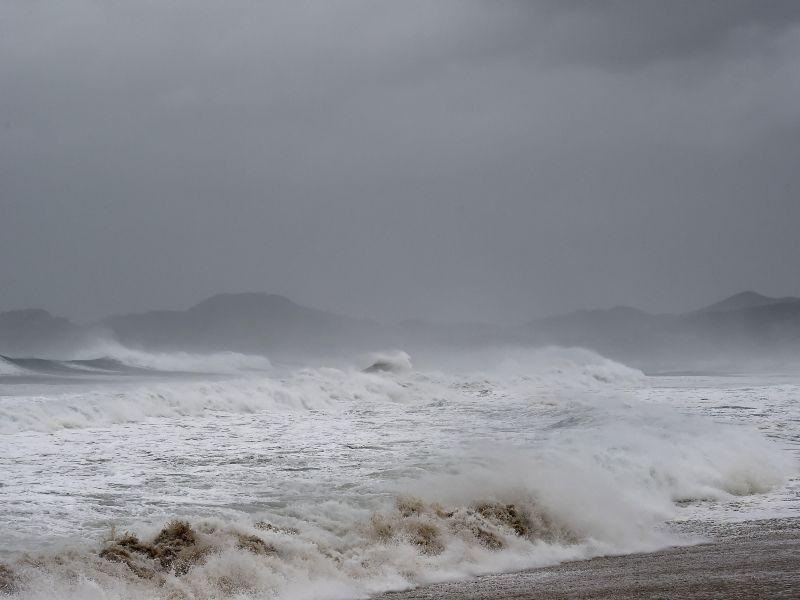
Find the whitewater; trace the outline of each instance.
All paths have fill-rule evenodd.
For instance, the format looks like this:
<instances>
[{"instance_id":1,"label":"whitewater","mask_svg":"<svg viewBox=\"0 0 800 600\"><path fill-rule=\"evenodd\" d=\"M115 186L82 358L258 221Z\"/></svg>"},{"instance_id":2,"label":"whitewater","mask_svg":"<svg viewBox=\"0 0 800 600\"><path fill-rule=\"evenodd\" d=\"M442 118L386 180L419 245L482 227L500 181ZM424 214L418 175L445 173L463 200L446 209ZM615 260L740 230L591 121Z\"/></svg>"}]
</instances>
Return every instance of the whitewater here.
<instances>
[{"instance_id":1,"label":"whitewater","mask_svg":"<svg viewBox=\"0 0 800 600\"><path fill-rule=\"evenodd\" d=\"M701 541L675 524L692 521L716 523L799 515L800 377L792 375L648 375L586 350L505 348L416 358L399 351L304 365L276 365L265 358L233 354L151 354L107 344L63 361L0 360L0 596L25 599L367 598L380 592L609 554L638 552Z\"/></svg>"}]
</instances>

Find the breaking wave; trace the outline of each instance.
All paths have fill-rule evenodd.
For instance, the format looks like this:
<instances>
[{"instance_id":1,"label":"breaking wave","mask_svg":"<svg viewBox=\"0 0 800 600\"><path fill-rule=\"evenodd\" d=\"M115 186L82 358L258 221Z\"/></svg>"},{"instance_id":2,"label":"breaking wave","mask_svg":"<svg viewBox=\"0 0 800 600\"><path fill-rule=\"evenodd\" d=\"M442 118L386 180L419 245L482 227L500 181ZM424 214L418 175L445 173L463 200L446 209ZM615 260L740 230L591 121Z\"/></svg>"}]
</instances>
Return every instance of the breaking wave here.
<instances>
[{"instance_id":1,"label":"breaking wave","mask_svg":"<svg viewBox=\"0 0 800 600\"><path fill-rule=\"evenodd\" d=\"M487 457L482 465L473 464L468 472L440 474L394 484L408 493L388 493L387 499L365 504L341 500L299 502L280 510L263 511L234 518L182 518L140 527L133 531L111 531L104 540L79 544L54 552L30 554L0 569L7 590L14 599L37 600L51 597L55 589L63 600L101 598L105 600L250 598L323 599L365 598L377 593L490 573L515 571L601 555L646 551L695 541L675 536L660 525L676 513L672 501L693 486L696 494L754 493L776 483L780 476L743 451L730 459L745 460L746 464L713 464L720 456L706 455L707 465L681 473L682 464L651 466L650 473L624 472L626 459L615 460L612 452L584 463L574 457L522 454ZM687 448L687 455L702 462L704 449ZM669 481L676 476L685 482Z\"/></svg>"},{"instance_id":2,"label":"breaking wave","mask_svg":"<svg viewBox=\"0 0 800 600\"><path fill-rule=\"evenodd\" d=\"M410 357L406 352L400 351L386 352L368 354L367 359L370 365L364 369L364 372L370 373L383 372L405 372L409 371L413 368Z\"/></svg>"},{"instance_id":3,"label":"breaking wave","mask_svg":"<svg viewBox=\"0 0 800 600\"><path fill-rule=\"evenodd\" d=\"M384 591L397 590L436 581L546 565L565 560L585 558L609 551L605 543L581 537L581 532L554 518L531 497L514 503L485 500L447 506L404 495L375 513L330 503L317 506L304 515L265 515L235 522L210 519L195 521L178 520L140 533L115 531L91 551L68 550L61 553L29 556L6 568L7 589L18 599L50 598L54 589L59 590L59 598L162 599L261 598L265 597L334 599L361 598ZM637 549L651 549L668 542L666 535L658 542L638 545Z\"/></svg>"},{"instance_id":4,"label":"breaking wave","mask_svg":"<svg viewBox=\"0 0 800 600\"><path fill-rule=\"evenodd\" d=\"M23 372L18 365L14 364L14 360L0 355L0 376L11 375L17 375Z\"/></svg>"},{"instance_id":5,"label":"breaking wave","mask_svg":"<svg viewBox=\"0 0 800 600\"><path fill-rule=\"evenodd\" d=\"M79 392L70 392L7 396L0 403L0 434L28 430L43 431L104 426L142 421L151 418L173 418L199 416L210 412L251 413L262 411L304 410L343 411L355 403L381 404L386 402L414 404L438 397L457 403L465 398L492 393L536 396L547 390L585 390L625 386L642 379L641 373L587 351L576 349L554 349L524 352L496 361L494 355L486 356L480 372L463 374L438 371L412 371L410 357L404 352L369 355L373 363L368 369L304 368L280 374L267 370L272 367L266 358L229 353L207 355L171 354L148 354L124 348L102 347L106 351L115 350L109 358L60 361L37 359L9 359L11 366L21 372L51 369L47 372L82 371L140 374L136 369L180 369L222 373L227 368L236 375L217 380L151 380L133 377L128 385L98 384Z\"/></svg>"},{"instance_id":6,"label":"breaking wave","mask_svg":"<svg viewBox=\"0 0 800 600\"><path fill-rule=\"evenodd\" d=\"M203 354L180 352L159 353L142 351L126 347L109 340L97 341L79 353L80 358L103 356L131 367L167 372L214 373L232 374L249 371L268 371L272 365L265 356L244 354L233 352L218 352Z\"/></svg>"},{"instance_id":7,"label":"breaking wave","mask_svg":"<svg viewBox=\"0 0 800 600\"><path fill-rule=\"evenodd\" d=\"M269 371L272 365L266 357L255 355L248 355L232 352L221 352L206 354L195 354L183 352L163 353L146 352L132 349L110 342L102 342L76 353L74 358L60 360L45 358L27 357L17 358L0 356L0 376L69 376L78 377L90 375L138 375L175 373L220 374L231 374Z\"/></svg>"},{"instance_id":8,"label":"breaking wave","mask_svg":"<svg viewBox=\"0 0 800 600\"><path fill-rule=\"evenodd\" d=\"M638 400L624 390L650 385L642 373L581 349L551 349L537 351L507 350L462 357L459 368L414 370L407 355L392 352L371 356L348 368L305 368L206 381L146 381L38 397L21 395L0 398L0 432L35 448L65 429L145 422L141 427L126 425L113 469L145 470L137 454L127 462L127 445L170 438L150 436L162 419L175 421L165 433L182 432L179 444L164 447L163 469L181 483L165 481L147 491L150 502L164 494L170 501L151 510L130 494L104 522L124 522L101 539L85 529L0 564L0 592L21 600L52 598L102 600L261 598L304 599L365 598L380 592L496 572L513 571L606 554L648 551L693 540L678 538L664 526L688 502L723 502L773 489L797 467L759 433ZM78 443L101 440L100 429L74 436ZM219 455L232 439L244 454ZM387 368L361 370L369 361L386 363ZM114 437L121 431L111 427L104 435ZM101 509L109 500L98 491Z\"/></svg>"}]
</instances>

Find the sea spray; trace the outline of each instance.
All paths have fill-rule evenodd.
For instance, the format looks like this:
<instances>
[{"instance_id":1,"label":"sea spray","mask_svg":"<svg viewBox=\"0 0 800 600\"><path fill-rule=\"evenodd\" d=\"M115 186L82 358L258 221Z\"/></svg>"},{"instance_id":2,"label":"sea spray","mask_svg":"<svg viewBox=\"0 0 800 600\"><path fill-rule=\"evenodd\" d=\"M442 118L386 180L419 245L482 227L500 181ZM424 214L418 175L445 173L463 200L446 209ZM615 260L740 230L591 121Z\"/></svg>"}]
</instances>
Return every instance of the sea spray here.
<instances>
[{"instance_id":1,"label":"sea spray","mask_svg":"<svg viewBox=\"0 0 800 600\"><path fill-rule=\"evenodd\" d=\"M352 368L281 368L208 380L131 381L37 388L9 387L0 402L0 467L8 476L0 490L0 532L6 540L2 556L16 598L45 598L57 589L61 598L350 598L442 580L532 567L601 554L643 551L683 542L664 527L688 505L723 504L779 488L794 468L780 447L749 427L722 424L702 414L651 400L653 381L634 370L580 349L483 354L480 364L362 372L366 361L354 361Z\"/></svg>"}]
</instances>

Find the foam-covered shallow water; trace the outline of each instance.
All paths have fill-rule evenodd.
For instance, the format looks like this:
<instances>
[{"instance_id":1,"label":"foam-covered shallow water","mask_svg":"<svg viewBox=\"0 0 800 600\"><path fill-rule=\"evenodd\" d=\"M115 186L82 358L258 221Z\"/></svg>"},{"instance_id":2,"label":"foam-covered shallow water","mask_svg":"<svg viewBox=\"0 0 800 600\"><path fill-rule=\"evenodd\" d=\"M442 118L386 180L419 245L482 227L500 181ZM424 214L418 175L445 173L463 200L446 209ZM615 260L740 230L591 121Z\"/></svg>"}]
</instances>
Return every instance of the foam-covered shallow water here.
<instances>
[{"instance_id":1,"label":"foam-covered shallow water","mask_svg":"<svg viewBox=\"0 0 800 600\"><path fill-rule=\"evenodd\" d=\"M0 557L0 590L25 598L83 598L350 598L437 581L544 565L601 554L641 551L692 541L671 532L669 521L691 519L726 520L799 514L796 454L800 440L799 379L772 377L651 377L583 350L495 350L415 368L403 353L384 354L347 367L280 368L252 357L118 354L115 360L137 368L182 371L185 375L150 377L134 373L77 375L69 386L60 379L30 378L23 365L7 361L0 373ZM205 368L215 376L183 376Z\"/></svg>"}]
</instances>

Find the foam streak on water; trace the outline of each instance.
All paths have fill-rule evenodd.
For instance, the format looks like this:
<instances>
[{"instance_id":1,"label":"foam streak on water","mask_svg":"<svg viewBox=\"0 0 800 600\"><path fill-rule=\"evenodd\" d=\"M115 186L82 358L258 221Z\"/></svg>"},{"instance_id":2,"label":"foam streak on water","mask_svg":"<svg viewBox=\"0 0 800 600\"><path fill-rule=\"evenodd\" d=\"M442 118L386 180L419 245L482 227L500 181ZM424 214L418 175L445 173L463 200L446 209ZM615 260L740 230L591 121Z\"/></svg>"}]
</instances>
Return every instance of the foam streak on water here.
<instances>
[{"instance_id":1,"label":"foam streak on water","mask_svg":"<svg viewBox=\"0 0 800 600\"><path fill-rule=\"evenodd\" d=\"M67 384L60 379L13 382L21 367L11 364L0 381L0 560L12 570L15 598L50 598L55 588L61 598L351 598L435 581L548 564L592 555L652 549L679 542L663 524L671 519L724 519L798 514L796 455L800 438L797 403L800 387L793 378L652 378L586 351L553 349L540 351L502 350L463 360L464 367L414 369L405 354L380 354L379 369L337 368L280 369L250 358L136 357L137 365L225 362L214 377L85 376ZM189 533L173 546L157 533L174 518L187 521ZM138 547L122 535L136 533Z\"/></svg>"}]
</instances>

